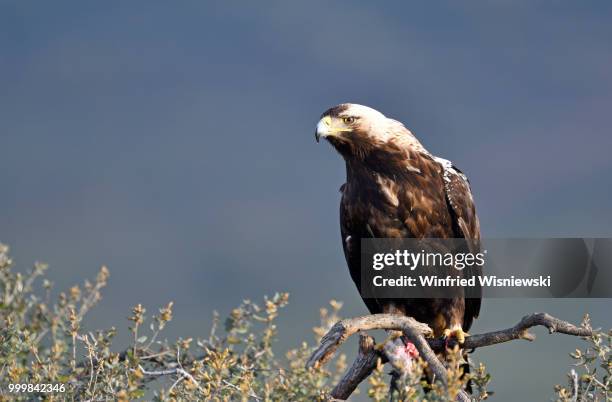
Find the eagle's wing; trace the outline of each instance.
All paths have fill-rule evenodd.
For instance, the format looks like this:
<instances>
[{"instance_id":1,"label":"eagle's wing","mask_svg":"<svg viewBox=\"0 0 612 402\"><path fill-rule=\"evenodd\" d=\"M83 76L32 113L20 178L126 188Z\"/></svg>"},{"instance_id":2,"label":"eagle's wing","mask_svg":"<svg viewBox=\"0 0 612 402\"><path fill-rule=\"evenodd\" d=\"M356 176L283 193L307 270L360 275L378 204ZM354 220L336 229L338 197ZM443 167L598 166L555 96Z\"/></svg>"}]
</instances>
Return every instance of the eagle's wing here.
<instances>
[{"instance_id":1,"label":"eagle's wing","mask_svg":"<svg viewBox=\"0 0 612 402\"><path fill-rule=\"evenodd\" d=\"M480 227L468 179L464 174L449 161L441 158L435 157L436 161L442 166L445 192L451 214L456 238L465 238L470 249L470 252L474 254L480 252ZM478 317L480 311L482 294L482 290L480 286L466 288L464 323L465 330L469 329L474 319ZM482 268L477 266L465 268L465 277L480 276L482 273Z\"/></svg>"}]
</instances>

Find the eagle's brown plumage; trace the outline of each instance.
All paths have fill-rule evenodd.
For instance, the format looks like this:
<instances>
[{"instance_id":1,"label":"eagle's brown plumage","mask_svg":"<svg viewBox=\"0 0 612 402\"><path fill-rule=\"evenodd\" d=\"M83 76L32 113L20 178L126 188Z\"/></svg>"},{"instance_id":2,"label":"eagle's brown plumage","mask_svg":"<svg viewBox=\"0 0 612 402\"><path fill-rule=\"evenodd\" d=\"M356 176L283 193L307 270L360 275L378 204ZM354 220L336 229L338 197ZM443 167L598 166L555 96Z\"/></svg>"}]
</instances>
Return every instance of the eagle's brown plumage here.
<instances>
[{"instance_id":1,"label":"eagle's brown plumage","mask_svg":"<svg viewBox=\"0 0 612 402\"><path fill-rule=\"evenodd\" d=\"M473 247L479 248L480 236L479 224L467 178L448 161L432 156L420 143L412 133L397 121L388 118L376 110L364 106L352 104L342 104L325 111L317 127L316 138L324 137L345 158L347 179L341 190L340 219L343 248L352 279L360 289L360 238L470 238ZM437 336L447 329L459 329L468 330L479 313L481 302L481 293L478 289L461 297L442 299L411 299L408 293L405 299L363 299L371 313L390 312L411 316L432 326Z\"/></svg>"}]
</instances>

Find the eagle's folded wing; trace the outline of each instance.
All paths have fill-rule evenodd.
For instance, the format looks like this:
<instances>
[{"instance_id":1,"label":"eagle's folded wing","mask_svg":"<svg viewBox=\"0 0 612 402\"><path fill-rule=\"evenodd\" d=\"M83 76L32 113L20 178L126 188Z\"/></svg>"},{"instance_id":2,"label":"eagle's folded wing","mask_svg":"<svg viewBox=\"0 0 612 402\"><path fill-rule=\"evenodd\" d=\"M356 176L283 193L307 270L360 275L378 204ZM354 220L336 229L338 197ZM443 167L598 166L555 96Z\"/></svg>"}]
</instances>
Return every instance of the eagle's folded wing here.
<instances>
[{"instance_id":1,"label":"eagle's folded wing","mask_svg":"<svg viewBox=\"0 0 612 402\"><path fill-rule=\"evenodd\" d=\"M434 158L439 162L443 169L443 175L446 197L456 229L456 238L465 238L469 247L471 253L475 254L480 252L480 230L479 221L477 216L469 182L466 176L449 161L441 158ZM469 328L474 318L478 317L480 311L482 294L482 290L477 280L477 287L469 287L466 289L465 312L464 324L465 328ZM480 276L483 268L475 265L471 267L466 267L464 271L465 277Z\"/></svg>"}]
</instances>

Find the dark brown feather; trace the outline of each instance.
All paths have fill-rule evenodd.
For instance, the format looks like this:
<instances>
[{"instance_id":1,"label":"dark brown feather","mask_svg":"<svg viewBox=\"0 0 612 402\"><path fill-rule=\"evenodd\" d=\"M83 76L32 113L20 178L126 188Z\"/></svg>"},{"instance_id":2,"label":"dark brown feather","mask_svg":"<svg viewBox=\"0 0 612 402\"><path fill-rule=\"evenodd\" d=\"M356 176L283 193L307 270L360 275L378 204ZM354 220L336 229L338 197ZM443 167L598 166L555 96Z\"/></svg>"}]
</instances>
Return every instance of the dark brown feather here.
<instances>
[{"instance_id":1,"label":"dark brown feather","mask_svg":"<svg viewBox=\"0 0 612 402\"><path fill-rule=\"evenodd\" d=\"M445 182L445 168L439 161L424 153L408 150L409 156L401 158L396 146L383 144L375 147L376 152L369 152L347 159L347 183L343 186L340 209L341 231L345 254L352 278L360 289L360 239L373 237L380 238L466 238L474 240L474 247L479 247L479 226L468 184L459 173L446 173L449 182ZM480 292L464 295L470 298L428 299L364 300L370 311L376 313L393 311L412 316L418 320L434 325L440 314L444 317L446 328L457 323L467 331L480 310ZM409 159L411 170L406 166Z\"/></svg>"}]
</instances>

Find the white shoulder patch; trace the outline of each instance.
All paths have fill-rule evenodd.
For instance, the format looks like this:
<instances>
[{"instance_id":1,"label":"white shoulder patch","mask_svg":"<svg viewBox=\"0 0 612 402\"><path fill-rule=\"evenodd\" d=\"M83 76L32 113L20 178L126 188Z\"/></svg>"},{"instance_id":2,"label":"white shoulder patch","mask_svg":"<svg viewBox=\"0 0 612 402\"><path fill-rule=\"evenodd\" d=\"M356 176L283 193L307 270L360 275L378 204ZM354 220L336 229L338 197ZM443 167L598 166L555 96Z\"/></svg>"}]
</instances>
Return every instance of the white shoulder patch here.
<instances>
[{"instance_id":1,"label":"white shoulder patch","mask_svg":"<svg viewBox=\"0 0 612 402\"><path fill-rule=\"evenodd\" d=\"M452 162L446 159L434 156L434 160L442 165L443 169L443 179L447 184L451 182L451 178L454 174L454 176L458 176L466 182L468 182L467 177L453 166Z\"/></svg>"},{"instance_id":2,"label":"white shoulder patch","mask_svg":"<svg viewBox=\"0 0 612 402\"><path fill-rule=\"evenodd\" d=\"M453 166L452 162L448 160L434 156L433 158L442 166L443 170L443 176L444 184L446 195L451 205L454 209L458 209L454 195L454 193L458 190L457 186L457 182L453 183L453 179L457 178L461 179L464 184L466 188L467 195L473 203L472 195L470 190L469 181L463 173Z\"/></svg>"}]
</instances>

